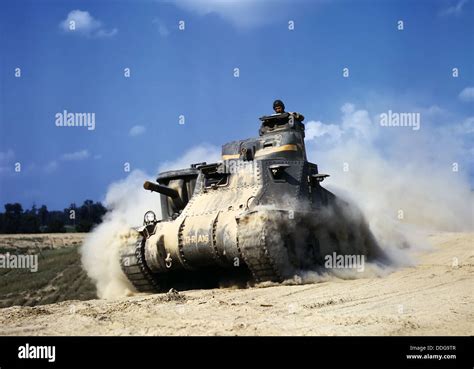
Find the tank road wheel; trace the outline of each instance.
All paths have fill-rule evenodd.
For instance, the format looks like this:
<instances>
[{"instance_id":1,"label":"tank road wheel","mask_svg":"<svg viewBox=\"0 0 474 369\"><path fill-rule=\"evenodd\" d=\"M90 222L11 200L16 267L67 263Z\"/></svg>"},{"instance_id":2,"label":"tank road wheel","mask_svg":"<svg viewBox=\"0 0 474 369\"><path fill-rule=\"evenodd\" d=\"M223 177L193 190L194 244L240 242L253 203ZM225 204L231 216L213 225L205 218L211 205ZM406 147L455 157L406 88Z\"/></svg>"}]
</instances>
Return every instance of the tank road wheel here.
<instances>
[{"instance_id":1,"label":"tank road wheel","mask_svg":"<svg viewBox=\"0 0 474 369\"><path fill-rule=\"evenodd\" d=\"M141 236L139 236L136 242L127 246L123 251L121 255L121 267L126 276L138 292L164 292L164 286L159 283L155 273L154 275L145 262L144 251L146 239Z\"/></svg>"}]
</instances>

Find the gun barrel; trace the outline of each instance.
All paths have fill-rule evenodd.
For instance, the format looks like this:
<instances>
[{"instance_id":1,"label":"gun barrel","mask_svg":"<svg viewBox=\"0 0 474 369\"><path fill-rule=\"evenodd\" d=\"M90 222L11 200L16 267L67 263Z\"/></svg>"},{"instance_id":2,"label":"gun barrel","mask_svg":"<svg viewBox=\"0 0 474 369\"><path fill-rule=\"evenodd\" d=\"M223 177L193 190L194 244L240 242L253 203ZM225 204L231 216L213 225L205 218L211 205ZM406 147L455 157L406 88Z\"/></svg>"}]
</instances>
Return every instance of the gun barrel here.
<instances>
[{"instance_id":1,"label":"gun barrel","mask_svg":"<svg viewBox=\"0 0 474 369\"><path fill-rule=\"evenodd\" d=\"M147 190L160 193L164 195L172 198L176 198L180 196L179 195L177 191L173 189L166 186L155 183L149 181L145 181L143 187Z\"/></svg>"}]
</instances>

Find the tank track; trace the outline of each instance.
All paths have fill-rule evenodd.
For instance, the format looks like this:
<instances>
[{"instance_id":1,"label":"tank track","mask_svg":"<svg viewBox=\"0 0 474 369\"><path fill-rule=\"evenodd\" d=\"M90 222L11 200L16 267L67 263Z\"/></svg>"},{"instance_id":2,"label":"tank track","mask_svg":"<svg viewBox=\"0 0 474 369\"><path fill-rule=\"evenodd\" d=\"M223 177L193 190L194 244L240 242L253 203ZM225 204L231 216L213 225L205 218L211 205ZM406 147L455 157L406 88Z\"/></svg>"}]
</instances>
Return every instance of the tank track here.
<instances>
[{"instance_id":1,"label":"tank track","mask_svg":"<svg viewBox=\"0 0 474 369\"><path fill-rule=\"evenodd\" d=\"M161 289L157 279L153 274L146 264L144 254L144 247L145 241L143 237L139 236L136 242L125 249L121 256L121 267L127 278L132 284L138 292L160 292L163 290Z\"/></svg>"},{"instance_id":2,"label":"tank track","mask_svg":"<svg viewBox=\"0 0 474 369\"><path fill-rule=\"evenodd\" d=\"M254 277L255 281L260 282L268 281L279 282L284 281L278 270L273 259L266 246L266 239L264 234L255 234L255 231L251 232L249 230L245 230L243 224L238 224L238 248L245 263Z\"/></svg>"}]
</instances>

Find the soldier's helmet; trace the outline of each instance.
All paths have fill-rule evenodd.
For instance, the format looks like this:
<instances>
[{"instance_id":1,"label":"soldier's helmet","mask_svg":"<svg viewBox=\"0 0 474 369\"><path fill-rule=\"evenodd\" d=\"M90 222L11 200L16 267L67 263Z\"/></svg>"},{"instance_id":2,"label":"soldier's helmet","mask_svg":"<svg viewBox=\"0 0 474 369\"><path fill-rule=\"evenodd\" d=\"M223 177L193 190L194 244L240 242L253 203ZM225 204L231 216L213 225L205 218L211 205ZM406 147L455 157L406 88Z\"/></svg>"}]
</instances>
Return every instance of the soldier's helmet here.
<instances>
[{"instance_id":1,"label":"soldier's helmet","mask_svg":"<svg viewBox=\"0 0 474 369\"><path fill-rule=\"evenodd\" d=\"M273 109L275 110L276 107L279 106L283 109L283 111L285 110L285 106L283 102L282 101L278 99L273 102Z\"/></svg>"}]
</instances>

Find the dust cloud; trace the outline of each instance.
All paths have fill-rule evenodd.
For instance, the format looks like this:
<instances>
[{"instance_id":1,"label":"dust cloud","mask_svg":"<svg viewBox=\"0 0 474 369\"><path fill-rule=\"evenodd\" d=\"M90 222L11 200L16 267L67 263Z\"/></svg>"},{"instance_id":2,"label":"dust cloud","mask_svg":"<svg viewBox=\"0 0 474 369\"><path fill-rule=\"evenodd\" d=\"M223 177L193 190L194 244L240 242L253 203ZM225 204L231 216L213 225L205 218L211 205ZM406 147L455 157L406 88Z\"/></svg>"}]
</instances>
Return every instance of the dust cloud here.
<instances>
[{"instance_id":1,"label":"dust cloud","mask_svg":"<svg viewBox=\"0 0 474 369\"><path fill-rule=\"evenodd\" d=\"M323 184L326 188L360 208L379 244L389 254L395 265L410 265L416 262L412 251L431 249L427 237L433 231L468 231L473 229L474 198L468 178L469 156L467 151L463 150L462 140L455 125L447 132L435 124L434 107L422 113L422 126L418 132L405 127L381 127L377 120L377 115L373 117L365 110L357 110L353 104L346 104L342 108L341 124L325 124L313 121L307 123L307 146L309 160L317 163L320 171L332 175Z\"/></svg>"},{"instance_id":2,"label":"dust cloud","mask_svg":"<svg viewBox=\"0 0 474 369\"><path fill-rule=\"evenodd\" d=\"M132 226L140 226L144 213L148 210L152 210L159 214L159 196L144 190L142 186L144 181L151 178L141 171L133 171L126 179L113 183L109 188L104 202L108 210L102 223L95 228L86 238L84 244L80 249L83 266L96 285L98 297L103 298L114 298L124 296L132 293L134 289L121 270L120 261L120 250L130 242L135 243L138 234L131 229Z\"/></svg>"}]
</instances>

